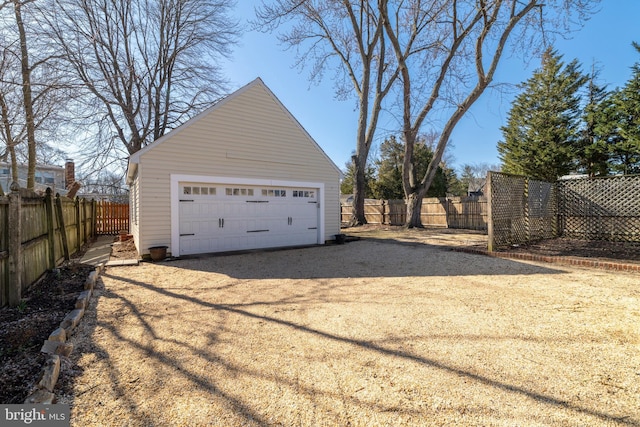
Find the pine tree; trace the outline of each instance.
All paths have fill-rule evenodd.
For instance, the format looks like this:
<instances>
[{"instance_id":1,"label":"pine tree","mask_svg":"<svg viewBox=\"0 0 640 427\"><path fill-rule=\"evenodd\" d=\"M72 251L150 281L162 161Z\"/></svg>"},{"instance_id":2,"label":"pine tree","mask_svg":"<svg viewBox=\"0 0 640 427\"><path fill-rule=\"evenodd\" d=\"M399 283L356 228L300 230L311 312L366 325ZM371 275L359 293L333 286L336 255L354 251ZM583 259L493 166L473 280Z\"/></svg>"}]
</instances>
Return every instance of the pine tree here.
<instances>
[{"instance_id":1,"label":"pine tree","mask_svg":"<svg viewBox=\"0 0 640 427\"><path fill-rule=\"evenodd\" d=\"M353 162L346 162L340 186L341 195L354 194L354 185L355 181L354 166ZM365 198L370 198L375 197L372 186L374 185L375 177L375 169L371 166L367 164L365 171Z\"/></svg>"},{"instance_id":2,"label":"pine tree","mask_svg":"<svg viewBox=\"0 0 640 427\"><path fill-rule=\"evenodd\" d=\"M405 194L402 181L402 171L404 156L404 144L397 140L396 136L390 136L379 146L380 156L376 162L377 178L372 186L376 199L405 199ZM434 155L430 145L433 135L421 135L414 147L412 172L414 177L414 182L417 182L419 177L425 174L429 163ZM427 193L427 197L442 197L446 196L448 180L448 169L442 164L438 169L432 185Z\"/></svg>"},{"instance_id":3,"label":"pine tree","mask_svg":"<svg viewBox=\"0 0 640 427\"><path fill-rule=\"evenodd\" d=\"M621 90L616 92L614 99L619 137L612 146L612 154L614 165L614 170L626 174L640 173L640 62L636 62L632 67L632 76ZM633 46L640 52L640 44L633 42Z\"/></svg>"},{"instance_id":4,"label":"pine tree","mask_svg":"<svg viewBox=\"0 0 640 427\"><path fill-rule=\"evenodd\" d=\"M579 172L586 173L589 177L609 175L609 143L615 137L611 128L606 125L609 121L607 109L610 104L610 95L605 86L599 86L596 82L598 75L596 71L591 72L587 86L587 102L583 110L582 119L584 127L577 142L576 153Z\"/></svg>"},{"instance_id":5,"label":"pine tree","mask_svg":"<svg viewBox=\"0 0 640 427\"><path fill-rule=\"evenodd\" d=\"M404 152L404 146L393 136L391 136L381 143L379 149L380 158L376 161L377 173L377 178L374 186L374 193L376 198L381 199L404 199L404 192L402 186L402 167Z\"/></svg>"},{"instance_id":6,"label":"pine tree","mask_svg":"<svg viewBox=\"0 0 640 427\"><path fill-rule=\"evenodd\" d=\"M576 149L579 132L580 102L579 91L588 79L580 71L577 59L565 65L562 61L562 56L550 48L543 55L541 69L534 72L533 76L522 85L523 92L517 96L509 113L508 125L502 128L504 139L497 144L504 172L525 175L541 180L554 181L560 176L564 175L575 168Z\"/></svg>"}]
</instances>

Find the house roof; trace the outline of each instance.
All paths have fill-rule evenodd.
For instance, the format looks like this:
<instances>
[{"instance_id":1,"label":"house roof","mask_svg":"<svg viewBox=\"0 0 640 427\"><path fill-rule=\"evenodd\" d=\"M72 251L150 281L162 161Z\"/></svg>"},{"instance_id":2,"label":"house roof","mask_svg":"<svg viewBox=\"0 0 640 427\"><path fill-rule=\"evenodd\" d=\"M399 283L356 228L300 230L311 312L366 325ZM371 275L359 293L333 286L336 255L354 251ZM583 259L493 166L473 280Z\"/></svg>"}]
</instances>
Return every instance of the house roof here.
<instances>
[{"instance_id":1,"label":"house roof","mask_svg":"<svg viewBox=\"0 0 640 427\"><path fill-rule=\"evenodd\" d=\"M40 163L36 164L36 170L47 170L60 171L64 172L65 170L64 166L60 166L45 164L38 164ZM0 161L0 167L11 167L11 163L10 162L6 162ZM19 163L17 164L19 168L27 168L29 164L23 163Z\"/></svg>"},{"instance_id":2,"label":"house roof","mask_svg":"<svg viewBox=\"0 0 640 427\"><path fill-rule=\"evenodd\" d=\"M266 85L260 77L259 77L227 96L220 99L211 106L178 127L169 132L130 156L128 164L127 175L127 184L132 184L140 159L144 154L165 142L193 124L212 113L234 99L240 96L247 91L256 86L262 86L266 91L280 107L302 131L323 155L336 171L340 174L343 174L340 170L325 152L284 105Z\"/></svg>"},{"instance_id":3,"label":"house roof","mask_svg":"<svg viewBox=\"0 0 640 427\"><path fill-rule=\"evenodd\" d=\"M486 184L486 178L482 177L483 178L474 177L476 178L471 178L469 181L468 188L468 192L471 193L475 193L483 191Z\"/></svg>"}]
</instances>

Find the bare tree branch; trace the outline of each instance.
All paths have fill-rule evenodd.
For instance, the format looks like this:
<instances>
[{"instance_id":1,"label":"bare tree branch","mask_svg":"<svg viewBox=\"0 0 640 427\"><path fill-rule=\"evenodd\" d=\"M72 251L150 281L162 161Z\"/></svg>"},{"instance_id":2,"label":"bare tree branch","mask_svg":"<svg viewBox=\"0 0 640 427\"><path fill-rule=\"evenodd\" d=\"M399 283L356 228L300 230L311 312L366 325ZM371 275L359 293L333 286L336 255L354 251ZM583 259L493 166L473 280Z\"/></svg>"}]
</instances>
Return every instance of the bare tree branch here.
<instances>
[{"instance_id":1,"label":"bare tree branch","mask_svg":"<svg viewBox=\"0 0 640 427\"><path fill-rule=\"evenodd\" d=\"M535 36L541 34L547 37L546 23L559 21L573 14L585 17L591 5L581 0L550 0L544 3L538 0L443 0L430 3L428 8L419 0L400 1L380 0L379 4L387 35L391 43L401 71L400 92L402 116L401 125L405 148L403 168L403 184L407 201L407 227L420 227L420 205L435 176L451 134L459 121L492 82L504 51L512 38L521 43L529 39L528 49L536 48ZM440 129L438 142L425 174L419 182L414 181L414 144L423 127L435 110L439 116L446 114L447 119ZM517 28L520 34L512 35ZM395 9L390 10L392 3Z\"/></svg>"},{"instance_id":2,"label":"bare tree branch","mask_svg":"<svg viewBox=\"0 0 640 427\"><path fill-rule=\"evenodd\" d=\"M69 71L81 82L83 90L76 101L96 112L93 122L84 124L95 129L101 145L110 146L114 136L130 154L134 153L199 112L222 95L226 82L222 79L217 61L227 55L237 36L238 26L227 16L232 4L223 0L175 0L114 2L109 0L52 0L59 13L47 20L47 30L65 56ZM104 132L104 118L110 123L111 133Z\"/></svg>"},{"instance_id":3,"label":"bare tree branch","mask_svg":"<svg viewBox=\"0 0 640 427\"><path fill-rule=\"evenodd\" d=\"M280 34L279 39L286 48L294 48L298 51L297 66L311 65L311 80L322 78L324 71L330 69L336 73L335 84L336 94L341 97L356 95L358 115L355 153L353 158L355 182L354 189L354 210L351 220L351 224L365 224L364 212L365 176L368 158L377 128L383 101L390 91L399 75L393 56L388 50L376 0L360 0L356 1L342 0L335 1L329 0L314 1L306 0L277 0L270 2L263 1L262 6L257 9L255 27L264 31L273 31L285 23L292 23L289 30Z\"/></svg>"}]
</instances>

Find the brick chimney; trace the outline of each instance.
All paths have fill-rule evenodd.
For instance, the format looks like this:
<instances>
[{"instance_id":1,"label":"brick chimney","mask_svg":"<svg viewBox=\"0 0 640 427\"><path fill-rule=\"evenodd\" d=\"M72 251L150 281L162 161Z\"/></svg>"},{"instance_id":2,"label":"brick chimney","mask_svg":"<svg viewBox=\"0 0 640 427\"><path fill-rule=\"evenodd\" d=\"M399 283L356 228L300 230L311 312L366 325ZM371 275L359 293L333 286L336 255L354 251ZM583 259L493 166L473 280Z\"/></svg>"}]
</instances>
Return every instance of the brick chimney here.
<instances>
[{"instance_id":1,"label":"brick chimney","mask_svg":"<svg viewBox=\"0 0 640 427\"><path fill-rule=\"evenodd\" d=\"M65 187L68 191L74 183L75 181L75 165L73 160L71 159L67 159L65 163Z\"/></svg>"}]
</instances>

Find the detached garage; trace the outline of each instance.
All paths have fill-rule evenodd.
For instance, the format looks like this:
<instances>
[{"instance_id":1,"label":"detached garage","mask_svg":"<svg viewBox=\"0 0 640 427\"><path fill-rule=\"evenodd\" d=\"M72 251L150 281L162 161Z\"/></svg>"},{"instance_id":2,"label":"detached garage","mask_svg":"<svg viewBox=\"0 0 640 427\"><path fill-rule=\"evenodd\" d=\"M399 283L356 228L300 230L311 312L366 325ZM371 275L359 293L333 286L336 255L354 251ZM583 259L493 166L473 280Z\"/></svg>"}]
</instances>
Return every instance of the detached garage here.
<instances>
[{"instance_id":1,"label":"detached garage","mask_svg":"<svg viewBox=\"0 0 640 427\"><path fill-rule=\"evenodd\" d=\"M339 169L260 79L256 79L150 145L130 157L126 183L130 186L131 232L141 256L149 253L148 247L168 245L168 251L174 256L253 249L322 244L340 232L339 213Z\"/></svg>"}]
</instances>

